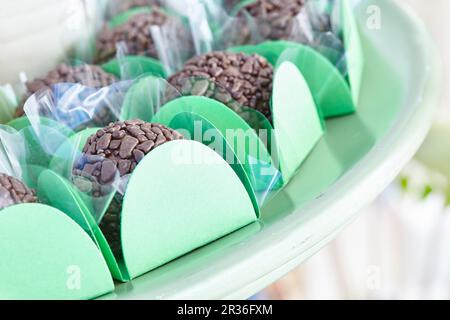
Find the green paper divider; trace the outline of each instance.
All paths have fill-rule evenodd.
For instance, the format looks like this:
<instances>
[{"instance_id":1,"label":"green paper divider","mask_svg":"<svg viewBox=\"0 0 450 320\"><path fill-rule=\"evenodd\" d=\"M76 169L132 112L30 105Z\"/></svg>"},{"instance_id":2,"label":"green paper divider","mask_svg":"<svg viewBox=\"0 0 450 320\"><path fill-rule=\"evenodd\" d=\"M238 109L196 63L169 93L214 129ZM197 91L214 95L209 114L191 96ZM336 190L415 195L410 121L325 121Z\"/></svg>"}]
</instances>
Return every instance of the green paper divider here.
<instances>
[{"instance_id":1,"label":"green paper divider","mask_svg":"<svg viewBox=\"0 0 450 320\"><path fill-rule=\"evenodd\" d=\"M21 164L25 167L31 165L44 167L48 167L53 155L54 150L65 141L67 140L66 132L62 131L58 128L45 125L40 125L39 128L40 132L39 133L40 137L37 137L34 127L28 126L19 131L19 134L23 136L25 143L24 149L26 153L21 160ZM45 143L53 150L46 149ZM39 140L45 138L45 141L39 141Z\"/></svg>"},{"instance_id":2,"label":"green paper divider","mask_svg":"<svg viewBox=\"0 0 450 320\"><path fill-rule=\"evenodd\" d=\"M285 61L289 61L295 64L299 69L306 80L313 96L316 104L324 118L346 115L355 112L355 105L353 101L352 94L348 83L336 67L325 57L315 50L307 46L297 43L286 41L269 41L256 45L241 46L228 49L233 52L242 52L248 54L258 54L266 58L275 67Z\"/></svg>"},{"instance_id":3,"label":"green paper divider","mask_svg":"<svg viewBox=\"0 0 450 320\"><path fill-rule=\"evenodd\" d=\"M264 143L253 129L235 112L220 102L203 96L185 96L171 101L162 107L160 111L155 115L152 121L169 126L174 118L180 114L186 114L193 113L205 119L225 137L225 140L233 152L227 155L227 162L232 163L231 157L235 156L243 167L246 174L250 181L255 177L255 169L259 171L258 164L271 165L273 162L271 156ZM267 191L264 182L256 179L252 184L254 192ZM251 164L256 161L256 168Z\"/></svg>"},{"instance_id":4,"label":"green paper divider","mask_svg":"<svg viewBox=\"0 0 450 320\"><path fill-rule=\"evenodd\" d=\"M82 201L76 201L76 191L73 185L63 177L52 171L47 169L42 171L41 175L39 176L38 187L38 196L40 200L51 205L65 213L90 235L93 236L94 233L92 227L96 222L87 214L89 211Z\"/></svg>"},{"instance_id":5,"label":"green paper divider","mask_svg":"<svg viewBox=\"0 0 450 320\"><path fill-rule=\"evenodd\" d=\"M234 138L230 139L227 134L227 130L242 130L246 132L253 132L249 125L235 112L220 102L203 96L187 96L173 100L165 105L152 120L173 127L173 119L182 115L185 117L182 127L190 128L195 117L209 121L212 127L218 129L242 166L246 175L241 177L244 184L250 183L254 192L279 188L274 185L267 189L268 184L252 180L254 172L262 172L261 168L256 168L249 165L249 159L257 159L267 164L280 164L282 176L285 183L289 181L323 135L325 130L325 126L308 85L302 74L295 64L288 61L280 62L284 59L279 59L280 63L276 68L274 79L274 86L271 104L274 118L275 140L271 150L277 150L270 155L266 148L260 148L264 144L255 133L249 136L251 145L257 145L261 150L266 151L261 154L249 152L247 143L245 147L245 154L242 154L242 148L237 147Z\"/></svg>"},{"instance_id":6,"label":"green paper divider","mask_svg":"<svg viewBox=\"0 0 450 320\"><path fill-rule=\"evenodd\" d=\"M343 23L342 27L344 40L344 44L346 49L346 57L348 73L348 76L354 104L357 105L359 101L359 97L361 89L364 65L365 60L360 36L358 28L351 4L349 0L341 0L341 19Z\"/></svg>"},{"instance_id":7,"label":"green paper divider","mask_svg":"<svg viewBox=\"0 0 450 320\"><path fill-rule=\"evenodd\" d=\"M110 248L93 218L92 209L68 181L54 172L46 171L40 175L40 189L49 203L74 214L76 221L84 224L92 233L102 252L114 278L121 281L127 281L182 255L250 223L257 219L254 206L247 191L239 178L225 160L212 150L202 144L192 141L184 140L166 143L154 150L141 161L131 176L125 194L122 209L122 245L124 253L124 264L114 258ZM145 241L155 229L167 232L176 225L182 232L176 232L173 237L182 237L193 232L202 236L195 236L191 240L183 239L182 244L174 245L172 250L159 249L161 244ZM174 217L182 216L181 211L185 216L200 215L205 221L191 220L191 226L184 222L178 227ZM184 201L176 191L178 201L171 201L169 189L174 191L174 187L184 189ZM238 199L230 204L218 206L219 199L231 197ZM161 242L168 243L174 240L161 238ZM144 247L147 251L134 254ZM213 186L221 186L215 192ZM195 187L191 186L193 181L197 183ZM179 158L179 154L189 156ZM154 215L160 216L155 221ZM56 188L59 192L51 192ZM180 159L187 162L179 163ZM199 158L201 163L195 163ZM142 216L149 215L151 219ZM141 244L137 247L135 241ZM204 205L211 202L211 206ZM147 183L152 180L156 183ZM205 198L200 201L200 196ZM149 204L148 199L153 199ZM167 169L163 170L163 164Z\"/></svg>"},{"instance_id":8,"label":"green paper divider","mask_svg":"<svg viewBox=\"0 0 450 320\"><path fill-rule=\"evenodd\" d=\"M81 193L67 180L58 174L50 170L45 170L39 178L39 197L43 199L52 206L64 212L82 227L91 237L95 242L101 251L104 257L110 271L114 279L125 282L130 280L127 270L117 261L105 237L98 226L91 210L93 210L85 201L87 197L82 197Z\"/></svg>"},{"instance_id":9,"label":"green paper divider","mask_svg":"<svg viewBox=\"0 0 450 320\"><path fill-rule=\"evenodd\" d=\"M212 123L226 137L226 130L241 130L248 133L251 143L246 143L244 153L240 152L235 153L243 164L249 156L267 162L271 162L270 154L263 143L259 138L254 130L235 112L220 102L203 96L185 96L173 100L164 105L158 113L153 118L151 121L164 124L169 123L174 116L180 113L192 112L203 117ZM227 140L231 146L235 146L235 142L229 136ZM250 148L251 145L256 145L258 148Z\"/></svg>"},{"instance_id":10,"label":"green paper divider","mask_svg":"<svg viewBox=\"0 0 450 320\"><path fill-rule=\"evenodd\" d=\"M277 145L281 171L285 182L290 181L299 167L307 157L324 133L324 127L309 88L301 73L293 63L287 61L278 66L274 75L272 102L272 107L273 119L275 130L275 137Z\"/></svg>"},{"instance_id":11,"label":"green paper divider","mask_svg":"<svg viewBox=\"0 0 450 320\"><path fill-rule=\"evenodd\" d=\"M129 19L135 15L142 13L151 13L152 11L151 7L137 7L128 10L112 18L109 22L109 27L114 28L116 28L126 23Z\"/></svg>"},{"instance_id":12,"label":"green paper divider","mask_svg":"<svg viewBox=\"0 0 450 320\"><path fill-rule=\"evenodd\" d=\"M223 159L227 159L228 164L230 165L238 176L248 192L254 206L258 218L260 214L260 207L255 190L256 181L253 181L244 168L244 165L240 162L232 148L220 131L216 128L208 120L201 116L191 112L177 114L170 122L168 125L169 127L179 131L188 131L192 139L203 144L207 145L207 143L204 139L204 133L209 132L214 132L214 142L210 143L215 146L214 151L221 155ZM199 129L195 127L196 122L201 124L200 132L195 132ZM233 159L229 159L229 155L233 155ZM201 138L197 137L200 133ZM220 146L222 150L218 150ZM217 141L218 138L221 141Z\"/></svg>"},{"instance_id":13,"label":"green paper divider","mask_svg":"<svg viewBox=\"0 0 450 320\"><path fill-rule=\"evenodd\" d=\"M230 166L217 153L200 143L186 140L180 140L167 143L159 147L146 156L136 168L130 179L123 201L121 232L124 257L131 279L138 276L249 224L257 219L252 202L245 188ZM196 163L195 159L205 159Z\"/></svg>"},{"instance_id":14,"label":"green paper divider","mask_svg":"<svg viewBox=\"0 0 450 320\"><path fill-rule=\"evenodd\" d=\"M166 78L167 74L163 65L159 61L155 59L150 57L138 56L130 56L132 55L121 58L120 57L120 61L116 58L102 65L101 66L103 70L107 72L112 74L118 78L122 78L121 65L126 66L127 70L127 76L128 76L134 79L146 74L150 74L158 76L162 78Z\"/></svg>"},{"instance_id":15,"label":"green paper divider","mask_svg":"<svg viewBox=\"0 0 450 320\"><path fill-rule=\"evenodd\" d=\"M56 209L45 205L37 204L22 204L9 207L0 211L0 252L2 252L2 262L0 266L0 299L92 299L113 291L114 285L106 263L98 249L86 233L73 221L63 213Z\"/></svg>"}]
</instances>

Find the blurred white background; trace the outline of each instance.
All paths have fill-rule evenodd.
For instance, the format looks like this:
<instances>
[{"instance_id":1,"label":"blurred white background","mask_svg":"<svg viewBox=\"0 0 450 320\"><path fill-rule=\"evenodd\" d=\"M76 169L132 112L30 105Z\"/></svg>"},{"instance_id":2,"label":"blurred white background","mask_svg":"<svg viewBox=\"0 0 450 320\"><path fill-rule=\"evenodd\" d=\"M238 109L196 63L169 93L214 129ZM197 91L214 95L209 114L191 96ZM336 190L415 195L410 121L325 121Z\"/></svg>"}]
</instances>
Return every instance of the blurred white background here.
<instances>
[{"instance_id":1,"label":"blurred white background","mask_svg":"<svg viewBox=\"0 0 450 320\"><path fill-rule=\"evenodd\" d=\"M447 207L449 191L450 158L444 150L449 149L448 143L450 139L450 61L450 24L448 17L450 10L450 0L396 0L406 2L423 19L436 43L443 61L443 94L442 103L436 116L436 123L419 156L404 171L395 183L369 207L361 212L360 218L355 222L327 247L301 266L260 294L257 298L283 299L450 299L450 211Z\"/></svg>"}]
</instances>

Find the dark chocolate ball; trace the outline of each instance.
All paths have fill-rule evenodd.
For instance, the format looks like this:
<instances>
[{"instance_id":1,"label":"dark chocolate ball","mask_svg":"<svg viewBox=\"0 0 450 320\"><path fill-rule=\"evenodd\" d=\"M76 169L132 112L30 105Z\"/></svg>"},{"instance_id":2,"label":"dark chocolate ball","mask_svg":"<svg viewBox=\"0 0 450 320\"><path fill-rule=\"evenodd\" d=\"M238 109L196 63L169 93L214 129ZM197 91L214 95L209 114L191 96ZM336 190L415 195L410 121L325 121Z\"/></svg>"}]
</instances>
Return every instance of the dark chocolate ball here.
<instances>
[{"instance_id":1,"label":"dark chocolate ball","mask_svg":"<svg viewBox=\"0 0 450 320\"><path fill-rule=\"evenodd\" d=\"M104 128L99 130L87 140L83 150L83 157L78 163L75 169L75 173L82 176L93 177L101 184L108 184L113 182L117 173L122 177L126 175L131 174L140 161L150 152L159 146L169 141L178 140L183 138L181 134L160 124L148 123L141 120L129 120L124 122L115 122Z\"/></svg>"},{"instance_id":2,"label":"dark chocolate ball","mask_svg":"<svg viewBox=\"0 0 450 320\"><path fill-rule=\"evenodd\" d=\"M112 75L106 72L98 66L92 65L71 66L63 63L58 65L55 69L51 71L43 78L37 78L26 83L27 90L27 94L25 99L15 113L19 116L25 115L24 114L23 106L26 99L30 96L39 91L46 90L51 90L51 86L60 83L77 83L88 87L99 88L108 86L117 81L117 79Z\"/></svg>"},{"instance_id":3,"label":"dark chocolate ball","mask_svg":"<svg viewBox=\"0 0 450 320\"><path fill-rule=\"evenodd\" d=\"M295 19L302 10L305 4L305 0L257 0L243 7L236 15L241 19L241 27L239 30L241 40L240 43L246 43L250 41L251 35L251 29L246 16L253 18L254 27L262 40L285 40L290 38L294 29L295 23ZM227 0L226 3L226 7L231 8L235 6L239 1Z\"/></svg>"},{"instance_id":4,"label":"dark chocolate ball","mask_svg":"<svg viewBox=\"0 0 450 320\"><path fill-rule=\"evenodd\" d=\"M16 204L29 203L36 203L37 199L35 191L29 188L19 180L15 178L2 173L0 173L0 210L5 208Z\"/></svg>"},{"instance_id":5,"label":"dark chocolate ball","mask_svg":"<svg viewBox=\"0 0 450 320\"><path fill-rule=\"evenodd\" d=\"M270 99L272 92L273 72L273 68L266 59L258 55L247 55L242 53L222 52L213 52L193 58L186 63L183 69L169 78L169 83L177 89L184 95L192 95L205 96L220 101L235 111L239 113L245 108L250 108L259 111L269 119L271 118Z\"/></svg>"},{"instance_id":6,"label":"dark chocolate ball","mask_svg":"<svg viewBox=\"0 0 450 320\"><path fill-rule=\"evenodd\" d=\"M115 57L117 51L116 44L122 41L126 46L127 54L132 55L151 56L149 57L158 58L158 53L151 34L151 26L163 26L168 20L168 16L162 11L156 7L149 13L139 13L133 16L125 23L113 29L107 26L104 27L97 41L97 52L96 61L100 63L105 62Z\"/></svg>"},{"instance_id":7,"label":"dark chocolate ball","mask_svg":"<svg viewBox=\"0 0 450 320\"><path fill-rule=\"evenodd\" d=\"M89 138L83 150L83 156L74 168L74 176L85 177L92 184L88 187L93 191L92 197L101 197L108 186L118 176L122 177L131 174L138 164L146 155L159 146L170 141L184 139L181 134L160 124L148 123L141 120L128 120L130 121L112 123ZM120 235L120 227L122 196L117 194L114 198L99 226L108 241L114 254L118 258L122 257L122 251ZM87 180L74 180L75 184L84 184Z\"/></svg>"}]
</instances>

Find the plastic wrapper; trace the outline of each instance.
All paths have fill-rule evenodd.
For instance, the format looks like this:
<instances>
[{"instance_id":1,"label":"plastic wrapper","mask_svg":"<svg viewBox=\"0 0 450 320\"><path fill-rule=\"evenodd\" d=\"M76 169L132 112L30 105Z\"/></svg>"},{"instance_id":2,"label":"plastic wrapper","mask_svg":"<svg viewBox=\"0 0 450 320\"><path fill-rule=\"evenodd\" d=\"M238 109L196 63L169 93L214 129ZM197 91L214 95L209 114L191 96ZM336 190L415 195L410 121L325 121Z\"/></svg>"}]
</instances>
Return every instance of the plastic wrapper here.
<instances>
[{"instance_id":1,"label":"plastic wrapper","mask_svg":"<svg viewBox=\"0 0 450 320\"><path fill-rule=\"evenodd\" d=\"M47 146L42 146L39 137L35 132L33 128L26 126L20 130L16 130L8 126L1 125L0 130L0 173L17 180L12 187L17 193L13 203L9 203L9 206L27 203L35 203L55 205L67 209L63 211L67 214L75 221L95 240L94 233L92 228L87 218L79 210L75 210L74 204L68 199L63 196L72 191L68 190L54 189L57 185L42 178L49 175L48 169L52 158L48 153ZM55 146L65 141L62 131L55 129L55 125L47 120L46 124L42 124L40 128L40 134L44 134ZM48 196L53 194L53 198L59 197L56 202L49 199ZM1 203L0 207L5 208Z\"/></svg>"},{"instance_id":2,"label":"plastic wrapper","mask_svg":"<svg viewBox=\"0 0 450 320\"><path fill-rule=\"evenodd\" d=\"M9 127L1 125L0 128L0 139L1 143L0 148L0 172L17 178L22 180L22 172L21 159L25 152L25 147L23 142L21 138L16 131Z\"/></svg>"},{"instance_id":3,"label":"plastic wrapper","mask_svg":"<svg viewBox=\"0 0 450 320\"><path fill-rule=\"evenodd\" d=\"M190 15L191 29L195 42L203 44L196 47L197 56L212 51L225 51L242 52L251 54L255 53L267 58L272 66L277 67L279 63L288 60L296 64L311 89L314 99L323 117L327 118L344 115L354 112L358 101L364 61L358 32L349 1L314 0L289 2L284 9L279 2L273 3L269 1L224 1L202 0L198 6L202 9L195 10L195 14ZM277 16L283 14L282 22L277 20ZM293 9L295 3L302 6ZM290 10L290 16L282 10ZM334 90L335 98L332 97Z\"/></svg>"},{"instance_id":4,"label":"plastic wrapper","mask_svg":"<svg viewBox=\"0 0 450 320\"><path fill-rule=\"evenodd\" d=\"M276 2L266 1L239 1L217 0L200 0L204 12L203 19L191 24L194 36L202 37L201 42L206 43L203 47L215 50L225 50L231 47L245 45L255 45L267 41L285 40L304 44L314 48L323 54L339 67L340 71L345 75L344 53L345 51L339 27L339 1L329 0L315 0ZM213 35L209 37L209 33L204 31L206 24ZM197 55L211 50L201 51L197 50ZM277 10L270 10L273 6Z\"/></svg>"},{"instance_id":5,"label":"plastic wrapper","mask_svg":"<svg viewBox=\"0 0 450 320\"><path fill-rule=\"evenodd\" d=\"M26 75L22 73L22 79L24 88L23 93L15 113L17 117L24 116L23 106L27 98L33 94L43 90L51 91L51 86L60 83L78 83L95 89L110 85L119 80L115 75L105 71L102 67L83 63L79 61L74 61L71 63L61 63L55 68L42 77L33 79L27 79Z\"/></svg>"},{"instance_id":6,"label":"plastic wrapper","mask_svg":"<svg viewBox=\"0 0 450 320\"><path fill-rule=\"evenodd\" d=\"M115 196L123 190L123 181L118 174L111 177L108 184L102 184L94 175L82 174L76 171L77 165L86 160L83 150L87 139L91 134L95 134L98 129L119 118L122 105L127 91L131 85L132 81L123 81L104 88L96 89L78 84L65 83L53 85L32 95L26 102L24 108L26 116L20 119L22 123L14 122L15 127L23 127L19 132L26 142L25 154L23 162L27 164L29 178L32 184L36 185L43 198L53 206L68 214L87 231L100 247L105 246L104 238L97 235L98 226L102 221L105 215L115 202ZM101 161L102 157L91 156L88 161ZM52 188L56 188L58 192L52 192Z\"/></svg>"},{"instance_id":7,"label":"plastic wrapper","mask_svg":"<svg viewBox=\"0 0 450 320\"><path fill-rule=\"evenodd\" d=\"M36 79L46 78L47 73L54 72L63 64L70 66L79 65L81 60L87 64L91 62L94 54L96 29L101 25L96 24L102 21L102 9L97 1L87 1L69 0L63 6L52 6L46 2L38 5L44 16L48 21L46 31L33 33L31 28L23 40L23 46L12 46L12 48L20 47L16 54L20 56L24 61L13 59L8 63L9 76L7 84L0 83L0 95L5 96L7 101L0 101L0 123L6 123L18 116L23 116L22 106L25 99L35 91L28 90L28 84ZM45 43L41 43L44 36L48 38ZM43 19L35 19L34 24ZM20 50L27 51L20 54ZM19 109L16 115L15 108ZM62 77L60 82L65 82ZM60 17L56 18L58 12ZM9 97L14 94L14 98Z\"/></svg>"},{"instance_id":8,"label":"plastic wrapper","mask_svg":"<svg viewBox=\"0 0 450 320\"><path fill-rule=\"evenodd\" d=\"M3 86L0 86L0 123L6 123L14 118L15 112L17 105L18 104L16 95L11 85L7 85Z\"/></svg>"},{"instance_id":9,"label":"plastic wrapper","mask_svg":"<svg viewBox=\"0 0 450 320\"><path fill-rule=\"evenodd\" d=\"M75 0L66 7L66 16L63 23L60 27L63 31L60 40L68 50L64 54L64 58L66 61L73 60L79 60L91 63L93 62L95 55L95 45L96 35L103 25L104 19L104 12L105 10L102 3L103 1L77 1ZM72 39L74 35L78 35L78 41L74 44Z\"/></svg>"},{"instance_id":10,"label":"plastic wrapper","mask_svg":"<svg viewBox=\"0 0 450 320\"><path fill-rule=\"evenodd\" d=\"M200 2L204 7L207 14L208 22L215 38L215 47L220 50L232 46L248 44L254 44L269 40L287 40L295 37L305 43L311 41L312 35L311 25L305 9L301 1L287 1L278 7L280 12L272 11L270 14L265 12L266 8L260 8L258 1L237 1L203 0ZM271 8L275 5L271 3Z\"/></svg>"},{"instance_id":11,"label":"plastic wrapper","mask_svg":"<svg viewBox=\"0 0 450 320\"><path fill-rule=\"evenodd\" d=\"M98 33L96 48L96 61L99 63L105 63L115 58L118 53L118 47L123 55L140 57L144 64L152 62L154 64L161 61L169 73L174 69L181 66L193 53L193 45L186 18L163 1L157 5L137 6L115 15L109 18L106 22L102 30Z\"/></svg>"},{"instance_id":12,"label":"plastic wrapper","mask_svg":"<svg viewBox=\"0 0 450 320\"><path fill-rule=\"evenodd\" d=\"M104 232L113 252L118 259L121 255L119 231L121 204L126 193L129 174L137 164L131 160L131 167L127 156L113 161L118 166L113 176L105 171L105 166L99 168L97 164L106 162L111 157L122 157L116 145L125 146L129 141L132 159L142 159L148 143L152 146L181 138L197 141L209 147L222 157L234 170L252 197L254 205L259 209L269 198L271 194L282 187L282 179L275 156L273 161L269 151L273 126L268 119L258 111L243 107L237 107L236 113L227 107L220 106L218 116L223 112L240 125L228 127L225 122L220 129L215 127L215 121L207 114L198 113L197 107L207 107L201 104L194 106L187 101L183 101L178 89L168 84L164 79L149 75L134 80L120 81L108 87L95 89L77 84L59 84L52 86L50 90L41 91L28 98L24 108L29 124L43 154L51 159L48 164L52 171L70 184L86 207L90 208L93 218ZM129 134L127 143L121 135L113 136L98 129L119 121L126 126L122 129ZM145 124L155 123L163 125L163 128L155 127L154 132L164 132L163 136L156 135L136 136L131 130L145 134L148 129ZM50 139L47 127L48 122L58 125L56 129L59 133ZM104 144L106 149L99 153L98 146ZM108 135L108 141L101 140L102 135ZM246 118L252 126L243 119ZM141 119L136 122L132 119ZM104 179L103 174L109 177Z\"/></svg>"}]
</instances>

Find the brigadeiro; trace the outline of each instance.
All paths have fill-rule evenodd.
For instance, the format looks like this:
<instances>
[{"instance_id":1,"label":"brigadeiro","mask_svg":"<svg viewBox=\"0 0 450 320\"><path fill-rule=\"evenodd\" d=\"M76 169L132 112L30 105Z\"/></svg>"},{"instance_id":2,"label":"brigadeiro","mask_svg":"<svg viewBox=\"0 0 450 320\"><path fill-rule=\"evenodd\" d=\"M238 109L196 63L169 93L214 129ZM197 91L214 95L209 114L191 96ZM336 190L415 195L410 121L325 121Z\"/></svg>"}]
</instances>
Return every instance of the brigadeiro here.
<instances>
[{"instance_id":1,"label":"brigadeiro","mask_svg":"<svg viewBox=\"0 0 450 320\"><path fill-rule=\"evenodd\" d=\"M51 86L60 83L77 83L88 87L99 88L108 86L117 81L117 79L112 75L106 72L101 68L97 66L84 64L79 66L71 66L64 63L58 65L55 69L51 71L43 78L37 78L26 83L27 92L25 99L17 109L15 114L19 117L24 115L24 111L23 106L26 99L30 96L39 91L46 90L51 90Z\"/></svg>"},{"instance_id":2,"label":"brigadeiro","mask_svg":"<svg viewBox=\"0 0 450 320\"><path fill-rule=\"evenodd\" d=\"M267 119L271 119L270 98L271 98L273 77L273 68L265 58L255 54L251 55L247 55L243 53L221 52L213 52L203 55L197 56L188 61L184 66L182 70L170 77L168 82L184 95L190 95L205 96L220 101L235 111L241 113L243 107L254 109L262 113Z\"/></svg>"},{"instance_id":3,"label":"brigadeiro","mask_svg":"<svg viewBox=\"0 0 450 320\"><path fill-rule=\"evenodd\" d=\"M150 31L152 26L162 26L168 21L168 17L159 7L153 7L152 12L139 13L134 15L125 23L115 28L110 28L109 26L105 26L99 36L96 46L97 53L96 56L96 61L99 63L105 62L115 57L117 50L117 44L122 42L126 45L126 54L133 55L149 56L157 59L158 53Z\"/></svg>"},{"instance_id":4,"label":"brigadeiro","mask_svg":"<svg viewBox=\"0 0 450 320\"><path fill-rule=\"evenodd\" d=\"M74 177L82 177L91 181L90 189L94 191L92 197L101 197L104 191L115 182L116 178L130 175L145 156L159 146L170 141L183 139L182 135L176 131L159 124L150 123L139 120L128 120L130 121L112 123L105 128L101 129L95 134L88 138L83 150L83 155L74 168ZM104 233L113 251L117 257L122 256L120 236L120 217L122 197L116 196L102 220L99 226ZM75 180L74 183L83 190L82 186L87 180Z\"/></svg>"},{"instance_id":5,"label":"brigadeiro","mask_svg":"<svg viewBox=\"0 0 450 320\"><path fill-rule=\"evenodd\" d=\"M238 18L240 18L242 23L239 33L242 40L239 42L244 43L250 40L251 34L251 27L248 21L248 17L255 19L253 21L255 30L263 40L285 40L291 37L295 27L296 18L305 6L305 0L257 0L243 7L236 13ZM225 6L229 9L233 8L240 2L235 0L225 0Z\"/></svg>"},{"instance_id":6,"label":"brigadeiro","mask_svg":"<svg viewBox=\"0 0 450 320\"><path fill-rule=\"evenodd\" d=\"M36 203L37 199L35 191L29 188L22 182L15 178L2 173L0 173L0 210L16 204L31 203Z\"/></svg>"}]
</instances>

